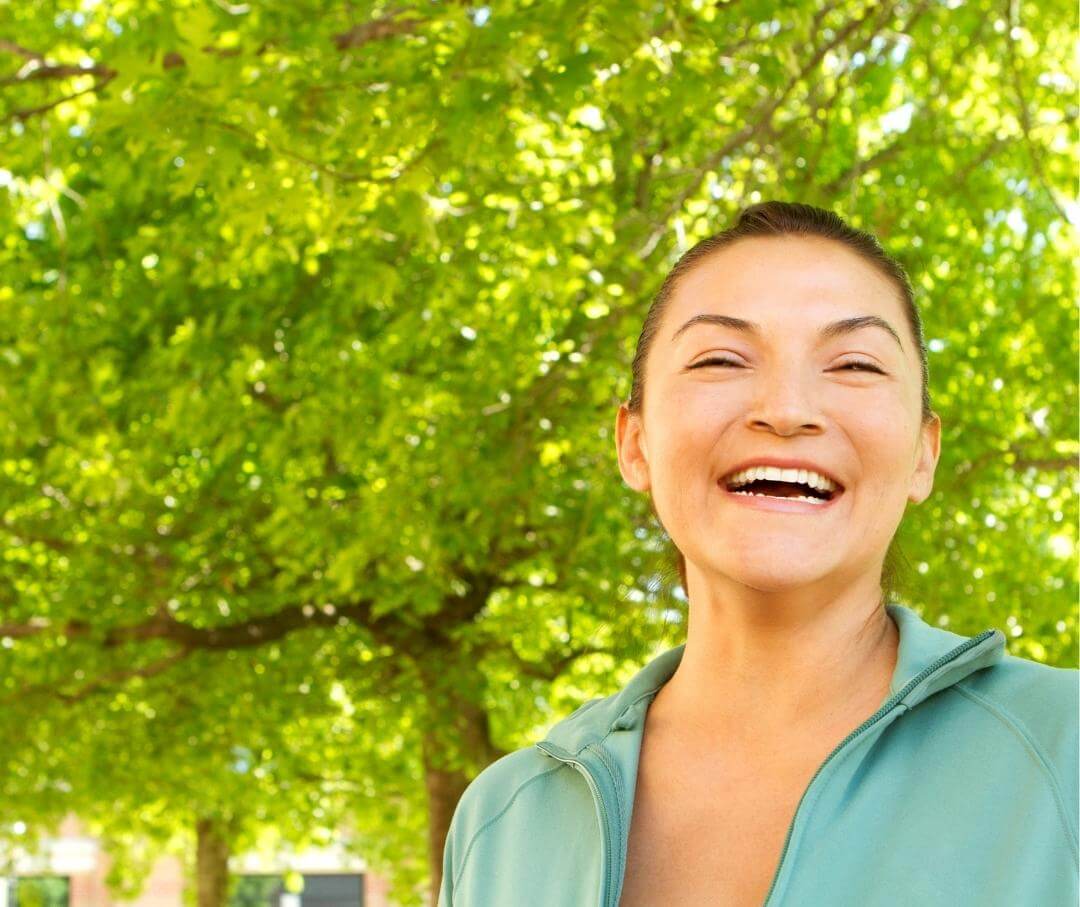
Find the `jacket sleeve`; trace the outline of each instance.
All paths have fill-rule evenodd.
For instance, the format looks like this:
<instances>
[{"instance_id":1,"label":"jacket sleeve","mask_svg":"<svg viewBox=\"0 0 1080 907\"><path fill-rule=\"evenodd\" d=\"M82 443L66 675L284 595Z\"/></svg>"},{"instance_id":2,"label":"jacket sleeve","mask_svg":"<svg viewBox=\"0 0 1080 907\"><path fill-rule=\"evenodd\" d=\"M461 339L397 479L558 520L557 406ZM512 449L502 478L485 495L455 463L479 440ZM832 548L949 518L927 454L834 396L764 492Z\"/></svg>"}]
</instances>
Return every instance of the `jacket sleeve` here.
<instances>
[{"instance_id":1,"label":"jacket sleeve","mask_svg":"<svg viewBox=\"0 0 1080 907\"><path fill-rule=\"evenodd\" d=\"M456 810L451 820L443 852L442 867L442 877L437 902L437 907L453 907L454 902L453 895L453 886L455 867L455 853L456 821L460 811Z\"/></svg>"}]
</instances>

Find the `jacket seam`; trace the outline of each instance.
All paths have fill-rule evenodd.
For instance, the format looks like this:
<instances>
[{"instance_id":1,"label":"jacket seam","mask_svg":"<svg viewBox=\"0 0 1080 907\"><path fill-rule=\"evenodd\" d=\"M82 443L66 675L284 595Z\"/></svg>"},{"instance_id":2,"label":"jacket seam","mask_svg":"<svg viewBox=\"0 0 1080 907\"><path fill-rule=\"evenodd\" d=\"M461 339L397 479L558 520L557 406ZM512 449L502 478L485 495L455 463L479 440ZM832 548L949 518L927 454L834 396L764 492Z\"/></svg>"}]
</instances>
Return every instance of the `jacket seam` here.
<instances>
[{"instance_id":1,"label":"jacket seam","mask_svg":"<svg viewBox=\"0 0 1080 907\"><path fill-rule=\"evenodd\" d=\"M475 844L483 832L505 814L518 796L527 786L553 772L559 771L565 764L560 764L536 774L522 782L514 791L507 802L500 811L486 821L474 832L463 854L460 868L455 875L452 882L452 889L458 888L465 871L468 859Z\"/></svg>"},{"instance_id":2,"label":"jacket seam","mask_svg":"<svg viewBox=\"0 0 1080 907\"><path fill-rule=\"evenodd\" d=\"M644 699L655 695L664 684L660 685L643 692L626 705L608 725L607 729L603 736L597 740L588 741L575 751L575 755L579 754L587 748L593 746L602 746L609 736L618 729L617 725L624 715L639 702Z\"/></svg>"},{"instance_id":3,"label":"jacket seam","mask_svg":"<svg viewBox=\"0 0 1080 907\"><path fill-rule=\"evenodd\" d=\"M1001 705L990 700L983 695L966 688L959 683L953 687L957 692L975 702L990 712L1018 736L1032 754L1044 773L1049 784L1058 812L1074 864L1080 865L1080 854L1077 841L1068 822L1068 815L1060 785L1049 759L1022 721Z\"/></svg>"},{"instance_id":4,"label":"jacket seam","mask_svg":"<svg viewBox=\"0 0 1080 907\"><path fill-rule=\"evenodd\" d=\"M646 698L655 696L664 684L660 684L643 692L632 700L620 713L616 718L616 722L640 701ZM615 729L613 725L608 732L609 733Z\"/></svg>"}]
</instances>

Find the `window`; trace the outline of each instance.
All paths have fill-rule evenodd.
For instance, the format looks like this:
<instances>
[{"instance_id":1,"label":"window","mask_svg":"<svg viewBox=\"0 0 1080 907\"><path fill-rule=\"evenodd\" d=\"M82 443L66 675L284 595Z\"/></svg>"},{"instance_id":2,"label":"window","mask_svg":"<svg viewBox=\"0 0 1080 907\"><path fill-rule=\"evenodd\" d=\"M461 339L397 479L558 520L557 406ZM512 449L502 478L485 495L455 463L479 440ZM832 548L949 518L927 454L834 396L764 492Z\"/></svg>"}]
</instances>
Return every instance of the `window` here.
<instances>
[{"instance_id":1,"label":"window","mask_svg":"<svg viewBox=\"0 0 1080 907\"><path fill-rule=\"evenodd\" d=\"M286 887L284 877L279 875L246 875L239 877L228 907L363 907L363 874L311 874L302 876L302 891L290 892Z\"/></svg>"},{"instance_id":2,"label":"window","mask_svg":"<svg viewBox=\"0 0 1080 907\"><path fill-rule=\"evenodd\" d=\"M70 902L69 881L67 877L55 876L27 876L11 878L5 881L0 878L0 890L7 885L7 907L69 907Z\"/></svg>"}]
</instances>

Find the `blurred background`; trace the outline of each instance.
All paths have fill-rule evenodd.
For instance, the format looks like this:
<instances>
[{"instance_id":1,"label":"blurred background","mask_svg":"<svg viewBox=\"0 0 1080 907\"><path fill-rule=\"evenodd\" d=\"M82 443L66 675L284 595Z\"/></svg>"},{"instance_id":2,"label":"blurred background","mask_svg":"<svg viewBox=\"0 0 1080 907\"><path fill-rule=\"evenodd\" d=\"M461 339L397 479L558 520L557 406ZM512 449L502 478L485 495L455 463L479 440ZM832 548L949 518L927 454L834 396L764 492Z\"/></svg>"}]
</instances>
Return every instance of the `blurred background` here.
<instances>
[{"instance_id":1,"label":"blurred background","mask_svg":"<svg viewBox=\"0 0 1080 907\"><path fill-rule=\"evenodd\" d=\"M425 905L437 883L445 831L461 790L492 759L530 743L586 699L612 693L650 657L685 640L686 601L663 529L618 473L613 436L616 408L629 391L631 357L651 295L679 255L753 202L777 198L828 207L876 236L909 269L926 325L933 404L945 423L934 495L901 525L902 600L935 624L966 635L1000 627L1013 655L1077 667L1077 409L1075 5L1058 0L734 0L457 3L30 1L0 5L0 901L10 907Z\"/></svg>"}]
</instances>

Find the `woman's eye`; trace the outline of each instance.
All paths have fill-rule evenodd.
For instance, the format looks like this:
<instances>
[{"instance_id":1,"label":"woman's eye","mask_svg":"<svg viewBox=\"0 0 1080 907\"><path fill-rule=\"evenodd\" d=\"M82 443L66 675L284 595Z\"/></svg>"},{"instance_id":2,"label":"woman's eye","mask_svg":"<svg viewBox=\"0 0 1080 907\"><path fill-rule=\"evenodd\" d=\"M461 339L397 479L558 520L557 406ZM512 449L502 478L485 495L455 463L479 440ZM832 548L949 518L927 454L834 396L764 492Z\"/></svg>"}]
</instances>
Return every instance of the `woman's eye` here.
<instances>
[{"instance_id":1,"label":"woman's eye","mask_svg":"<svg viewBox=\"0 0 1080 907\"><path fill-rule=\"evenodd\" d=\"M869 363L858 361L853 361L839 367L839 369L852 369L876 372L880 374L884 374L883 370Z\"/></svg>"},{"instance_id":2,"label":"woman's eye","mask_svg":"<svg viewBox=\"0 0 1080 907\"><path fill-rule=\"evenodd\" d=\"M723 358L713 357L698 362L689 367L692 369L713 365L735 367L742 367L739 363L729 358ZM867 362L853 361L838 367L840 369L862 370L884 374L883 370Z\"/></svg>"},{"instance_id":3,"label":"woman's eye","mask_svg":"<svg viewBox=\"0 0 1080 907\"><path fill-rule=\"evenodd\" d=\"M719 358L713 357L696 363L689 367L692 369L712 365L730 365L728 366L742 367L736 362L728 358Z\"/></svg>"}]
</instances>

